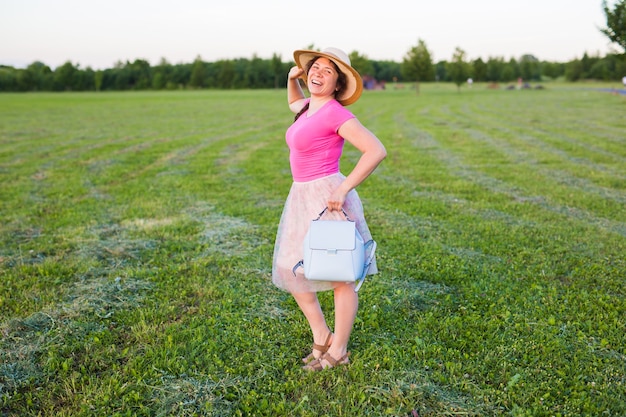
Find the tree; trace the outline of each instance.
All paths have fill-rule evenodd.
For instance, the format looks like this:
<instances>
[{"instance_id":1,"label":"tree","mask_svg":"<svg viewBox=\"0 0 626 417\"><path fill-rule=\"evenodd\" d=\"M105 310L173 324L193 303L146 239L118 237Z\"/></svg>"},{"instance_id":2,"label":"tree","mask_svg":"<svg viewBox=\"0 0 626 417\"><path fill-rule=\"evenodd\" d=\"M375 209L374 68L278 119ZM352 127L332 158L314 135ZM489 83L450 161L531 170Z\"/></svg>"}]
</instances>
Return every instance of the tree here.
<instances>
[{"instance_id":1,"label":"tree","mask_svg":"<svg viewBox=\"0 0 626 417\"><path fill-rule=\"evenodd\" d=\"M502 74L505 66L504 58L500 57L489 57L488 62L487 60L486 79L487 81L494 82L507 81L502 78Z\"/></svg>"},{"instance_id":2,"label":"tree","mask_svg":"<svg viewBox=\"0 0 626 417\"><path fill-rule=\"evenodd\" d=\"M540 81L541 77L541 73L539 60L533 55L529 54L526 54L521 57L519 66L520 72L521 77L525 80L533 80Z\"/></svg>"},{"instance_id":3,"label":"tree","mask_svg":"<svg viewBox=\"0 0 626 417\"><path fill-rule=\"evenodd\" d=\"M564 64L548 62L542 62L541 67L542 75L550 78L555 79L563 75L565 71L565 66Z\"/></svg>"},{"instance_id":4,"label":"tree","mask_svg":"<svg viewBox=\"0 0 626 417\"><path fill-rule=\"evenodd\" d=\"M225 89L229 89L233 88L233 82L235 78L235 67L233 61L229 60L221 60L216 63L218 69L217 84L217 88Z\"/></svg>"},{"instance_id":5,"label":"tree","mask_svg":"<svg viewBox=\"0 0 626 417\"><path fill-rule=\"evenodd\" d=\"M104 79L104 72L100 70L99 70L95 72L94 79L94 86L96 91L100 91L102 88L103 83Z\"/></svg>"},{"instance_id":6,"label":"tree","mask_svg":"<svg viewBox=\"0 0 626 417\"><path fill-rule=\"evenodd\" d=\"M74 87L76 91L93 91L95 88L95 78L96 72L90 67L85 68L87 69L81 70L79 69L77 73L75 87Z\"/></svg>"},{"instance_id":7,"label":"tree","mask_svg":"<svg viewBox=\"0 0 626 417\"><path fill-rule=\"evenodd\" d=\"M435 64L435 71L436 81L441 82L449 81L449 77L447 72L447 68L448 64L446 61L440 61Z\"/></svg>"},{"instance_id":8,"label":"tree","mask_svg":"<svg viewBox=\"0 0 626 417\"><path fill-rule=\"evenodd\" d=\"M504 82L508 82L513 81L517 79L521 76L520 68L519 64L515 58L510 58L509 62L504 63L504 66L501 75L501 80Z\"/></svg>"},{"instance_id":9,"label":"tree","mask_svg":"<svg viewBox=\"0 0 626 417\"><path fill-rule=\"evenodd\" d=\"M189 85L194 88L201 88L204 86L205 72L205 66L200 56L197 56L193 64L190 78Z\"/></svg>"},{"instance_id":10,"label":"tree","mask_svg":"<svg viewBox=\"0 0 626 417\"><path fill-rule=\"evenodd\" d=\"M148 61L141 59L137 59L131 64L127 64L130 74L129 86L127 87L137 90L146 89L151 86L151 67Z\"/></svg>"},{"instance_id":11,"label":"tree","mask_svg":"<svg viewBox=\"0 0 626 417\"><path fill-rule=\"evenodd\" d=\"M458 47L456 47L452 60L448 65L447 71L450 78L457 86L458 91L460 91L460 87L463 83L467 81L470 73L470 69L469 65L466 61L465 55L466 55L465 51Z\"/></svg>"},{"instance_id":12,"label":"tree","mask_svg":"<svg viewBox=\"0 0 626 417\"><path fill-rule=\"evenodd\" d=\"M29 65L26 69L31 79L31 84L29 88L30 90L43 91L48 90L52 87L53 75L52 70L46 65L39 61L35 61Z\"/></svg>"},{"instance_id":13,"label":"tree","mask_svg":"<svg viewBox=\"0 0 626 417\"><path fill-rule=\"evenodd\" d=\"M372 63L367 56L361 55L356 51L352 51L349 55L350 62L352 67L356 69L358 73L362 76L367 76L365 75L374 76L374 68Z\"/></svg>"},{"instance_id":14,"label":"tree","mask_svg":"<svg viewBox=\"0 0 626 417\"><path fill-rule=\"evenodd\" d=\"M473 70L472 74L473 74L474 81L485 81L487 78L487 65L481 58L477 58L479 59L474 60L472 64Z\"/></svg>"},{"instance_id":15,"label":"tree","mask_svg":"<svg viewBox=\"0 0 626 417\"><path fill-rule=\"evenodd\" d=\"M417 46L412 47L404 58L401 68L402 73L407 80L415 80L417 92L419 93L419 81L432 81L436 77L431 55L425 43L422 39L419 39Z\"/></svg>"},{"instance_id":16,"label":"tree","mask_svg":"<svg viewBox=\"0 0 626 417\"><path fill-rule=\"evenodd\" d=\"M168 77L171 71L172 66L165 58L161 58L160 62L155 68L155 72L152 81L151 88L159 90L166 88L167 84L169 80Z\"/></svg>"},{"instance_id":17,"label":"tree","mask_svg":"<svg viewBox=\"0 0 626 417\"><path fill-rule=\"evenodd\" d=\"M372 61L372 64L374 73L372 74L374 78L380 81L386 81L398 80L402 78L401 68L401 64L396 62L390 61Z\"/></svg>"},{"instance_id":18,"label":"tree","mask_svg":"<svg viewBox=\"0 0 626 417\"><path fill-rule=\"evenodd\" d=\"M166 84L166 89L180 89L185 87L188 83L191 77L192 64L178 64L172 66L172 70L168 77L168 80Z\"/></svg>"},{"instance_id":19,"label":"tree","mask_svg":"<svg viewBox=\"0 0 626 417\"><path fill-rule=\"evenodd\" d=\"M587 53L586 51L581 59L581 66L582 72L580 78L586 78L587 74L589 73L591 68L593 64L592 60Z\"/></svg>"},{"instance_id":20,"label":"tree","mask_svg":"<svg viewBox=\"0 0 626 417\"><path fill-rule=\"evenodd\" d=\"M272 88L274 85L275 73L272 67L272 61L261 59L257 54L253 54L253 58L249 60L244 58L236 60L235 72L236 74L234 88L251 88L255 89L260 88Z\"/></svg>"},{"instance_id":21,"label":"tree","mask_svg":"<svg viewBox=\"0 0 626 417\"><path fill-rule=\"evenodd\" d=\"M595 62L586 74L587 78L591 79L609 81L610 79L611 68L610 67L611 62L608 60L599 60Z\"/></svg>"},{"instance_id":22,"label":"tree","mask_svg":"<svg viewBox=\"0 0 626 417\"><path fill-rule=\"evenodd\" d=\"M565 78L569 81L578 81L582 76L583 72L583 68L582 61L577 59L566 64L565 73Z\"/></svg>"},{"instance_id":23,"label":"tree","mask_svg":"<svg viewBox=\"0 0 626 417\"><path fill-rule=\"evenodd\" d=\"M279 88L279 81L281 77L282 74L283 76L283 68L281 55L274 53L272 57L271 64L272 71L274 76L274 87L275 89Z\"/></svg>"},{"instance_id":24,"label":"tree","mask_svg":"<svg viewBox=\"0 0 626 417\"><path fill-rule=\"evenodd\" d=\"M614 6L612 10L608 7L606 0L603 0L602 6L607 19L607 27L602 29L601 32L607 36L611 42L617 43L626 53L626 0L619 0Z\"/></svg>"},{"instance_id":25,"label":"tree","mask_svg":"<svg viewBox=\"0 0 626 417\"><path fill-rule=\"evenodd\" d=\"M73 65L69 60L61 66L55 69L54 74L54 81L56 85L56 90L70 90L74 89L76 82L76 76L78 72L78 67Z\"/></svg>"}]
</instances>

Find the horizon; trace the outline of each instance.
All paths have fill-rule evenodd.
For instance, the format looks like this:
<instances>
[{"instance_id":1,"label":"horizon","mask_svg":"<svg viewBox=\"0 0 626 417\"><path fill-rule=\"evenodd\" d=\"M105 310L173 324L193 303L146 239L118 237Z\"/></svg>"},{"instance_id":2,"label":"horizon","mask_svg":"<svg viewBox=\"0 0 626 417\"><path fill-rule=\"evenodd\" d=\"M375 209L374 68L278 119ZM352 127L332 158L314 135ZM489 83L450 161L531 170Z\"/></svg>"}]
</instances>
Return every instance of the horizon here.
<instances>
[{"instance_id":1,"label":"horizon","mask_svg":"<svg viewBox=\"0 0 626 417\"><path fill-rule=\"evenodd\" d=\"M199 0L181 0L174 6L163 0L108 1L106 8L76 0L61 0L52 4L41 0L0 0L0 37L11 40L0 45L0 64L22 69L35 62L41 62L53 69L69 62L82 68L103 69L113 68L118 62L145 60L153 67L163 59L172 64L191 63L198 57L207 62L255 57L271 59L274 54L289 62L294 49L336 46L348 53L355 51L371 60L401 62L408 51L422 39L426 43L434 62L449 61L457 46L465 51L468 60L498 58L508 60L530 54L542 61L563 63L588 56L602 56L619 52L600 30L606 23L601 0L553 0L549 3L542 0L529 0L522 6L507 0L479 0L469 3L459 0L412 6L391 2L381 9L371 0L347 0L340 4L319 2L316 7L299 13L288 0L275 0L264 3L242 0L211 5Z\"/></svg>"}]
</instances>

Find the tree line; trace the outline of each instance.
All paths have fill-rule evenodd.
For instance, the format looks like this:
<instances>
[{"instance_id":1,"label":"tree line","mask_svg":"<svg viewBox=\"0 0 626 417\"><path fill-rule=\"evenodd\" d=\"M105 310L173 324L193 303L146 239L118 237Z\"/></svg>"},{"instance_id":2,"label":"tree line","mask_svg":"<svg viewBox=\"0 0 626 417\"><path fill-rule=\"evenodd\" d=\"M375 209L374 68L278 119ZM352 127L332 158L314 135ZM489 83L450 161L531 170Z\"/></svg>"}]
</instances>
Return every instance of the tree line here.
<instances>
[{"instance_id":1,"label":"tree line","mask_svg":"<svg viewBox=\"0 0 626 417\"><path fill-rule=\"evenodd\" d=\"M198 56L193 63L172 65L163 58L157 66L151 66L146 60L138 59L133 62L117 62L113 68L103 70L83 69L69 61L53 70L38 60L23 69L0 65L0 92L51 91L95 91L203 88L214 89L256 89L279 88L286 84L288 71L294 62L282 62L280 55L274 54L270 60L262 59L255 55L250 59L243 58L213 62L205 62ZM451 81L459 86L469 78L477 82L512 82L519 79L527 81L542 81L560 79L575 81L590 79L608 81L621 80L626 74L626 54L608 54L603 57L584 54L582 58L564 63L541 61L531 54L524 55L518 59L513 58L489 57L486 62L479 58L471 61L467 59L465 51L457 46L451 61L441 61L434 63L425 42L419 38L418 44L409 50L401 63L372 60L354 50L350 55L351 63L367 81L386 82L412 82ZM612 42L616 44L626 52L626 0L619 0L611 7L603 0L602 7L606 17L607 26L599 30Z\"/></svg>"},{"instance_id":2,"label":"tree line","mask_svg":"<svg viewBox=\"0 0 626 417\"><path fill-rule=\"evenodd\" d=\"M274 55L270 60L257 57L205 62L199 57L192 63L169 64L164 58L155 66L142 59L116 63L113 68L98 70L83 68L69 61L53 70L44 63L37 61L22 69L8 66L0 66L0 91L9 92L44 91L91 91L204 89L256 89L281 88L286 84L288 71L294 62L283 62L279 55ZM508 83L520 79L537 82L561 79L575 81L591 79L607 81L620 80L626 73L626 55L608 54L603 57L584 54L582 58L564 63L541 61L531 55L506 60L500 57L491 57L485 61L480 58L471 61L466 59L464 51L458 48L451 61L432 62L424 42L420 40L418 45L410 50L402 62L372 60L354 50L350 55L353 65L365 78L385 82L424 82L437 81L446 82L471 79L477 82Z\"/></svg>"}]
</instances>

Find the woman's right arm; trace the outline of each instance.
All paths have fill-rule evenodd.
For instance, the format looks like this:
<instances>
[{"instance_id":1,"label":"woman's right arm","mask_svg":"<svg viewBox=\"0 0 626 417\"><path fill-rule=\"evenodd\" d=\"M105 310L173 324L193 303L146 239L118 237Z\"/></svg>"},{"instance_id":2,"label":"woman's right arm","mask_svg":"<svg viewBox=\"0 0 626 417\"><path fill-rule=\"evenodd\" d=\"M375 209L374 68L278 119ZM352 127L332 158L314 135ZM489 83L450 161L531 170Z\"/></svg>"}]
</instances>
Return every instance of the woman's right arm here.
<instances>
[{"instance_id":1,"label":"woman's right arm","mask_svg":"<svg viewBox=\"0 0 626 417\"><path fill-rule=\"evenodd\" d=\"M292 112L297 113L301 110L305 104L306 99L303 91L300 85L299 79L302 75L304 71L300 67L295 66L290 69L288 77L287 85L288 101L289 107Z\"/></svg>"}]
</instances>

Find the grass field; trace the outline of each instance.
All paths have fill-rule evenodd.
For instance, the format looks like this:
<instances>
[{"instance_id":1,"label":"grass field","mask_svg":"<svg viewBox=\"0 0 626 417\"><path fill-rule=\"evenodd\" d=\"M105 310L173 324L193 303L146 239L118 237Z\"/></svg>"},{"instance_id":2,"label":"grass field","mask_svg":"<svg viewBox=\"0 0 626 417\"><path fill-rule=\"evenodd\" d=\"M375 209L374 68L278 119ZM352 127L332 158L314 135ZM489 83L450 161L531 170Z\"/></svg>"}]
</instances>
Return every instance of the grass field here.
<instances>
[{"instance_id":1,"label":"grass field","mask_svg":"<svg viewBox=\"0 0 626 417\"><path fill-rule=\"evenodd\" d=\"M0 416L409 416L414 409L421 416L626 416L626 97L597 91L593 85L553 85L543 90L489 90L479 84L458 93L452 85L423 85L419 96L409 89L368 92L350 109L385 143L389 156L359 190L377 247L380 273L367 281L360 292L360 309L350 346L352 365L311 375L301 370L299 360L310 348L309 328L292 298L270 284L271 259L277 222L291 182L284 132L291 120L284 91L0 94ZM347 144L342 167L347 173L359 154ZM320 298L332 321L332 294L324 293Z\"/></svg>"}]
</instances>

